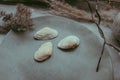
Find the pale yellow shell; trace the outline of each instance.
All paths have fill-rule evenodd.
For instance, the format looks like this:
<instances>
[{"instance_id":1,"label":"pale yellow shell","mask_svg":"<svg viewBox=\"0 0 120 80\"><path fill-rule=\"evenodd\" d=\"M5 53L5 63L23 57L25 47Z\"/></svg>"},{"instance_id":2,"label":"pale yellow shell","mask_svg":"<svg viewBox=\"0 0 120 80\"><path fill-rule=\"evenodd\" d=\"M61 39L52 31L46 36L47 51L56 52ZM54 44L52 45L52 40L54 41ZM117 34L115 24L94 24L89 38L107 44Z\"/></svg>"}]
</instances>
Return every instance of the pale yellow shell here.
<instances>
[{"instance_id":1,"label":"pale yellow shell","mask_svg":"<svg viewBox=\"0 0 120 80\"><path fill-rule=\"evenodd\" d=\"M34 57L35 60L38 61L43 61L49 58L52 54L52 43L51 42L47 42L43 44L42 44L39 49L35 52Z\"/></svg>"},{"instance_id":2,"label":"pale yellow shell","mask_svg":"<svg viewBox=\"0 0 120 80\"><path fill-rule=\"evenodd\" d=\"M80 39L77 37L73 35L69 36L68 36L61 40L58 44L58 48L65 49L70 49L74 48L78 46L80 42Z\"/></svg>"},{"instance_id":3,"label":"pale yellow shell","mask_svg":"<svg viewBox=\"0 0 120 80\"><path fill-rule=\"evenodd\" d=\"M54 29L47 27L45 27L39 30L39 31L34 34L34 38L39 40L52 39L58 36L58 31Z\"/></svg>"}]
</instances>

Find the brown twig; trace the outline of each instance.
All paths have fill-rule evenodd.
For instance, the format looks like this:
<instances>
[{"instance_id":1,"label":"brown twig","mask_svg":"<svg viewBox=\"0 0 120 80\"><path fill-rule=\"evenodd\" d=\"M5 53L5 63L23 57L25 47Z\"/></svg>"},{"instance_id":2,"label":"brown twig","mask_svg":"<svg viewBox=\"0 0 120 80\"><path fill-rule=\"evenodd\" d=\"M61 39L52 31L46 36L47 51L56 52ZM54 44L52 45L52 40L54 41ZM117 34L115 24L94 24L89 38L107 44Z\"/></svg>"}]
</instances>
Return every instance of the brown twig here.
<instances>
[{"instance_id":1,"label":"brown twig","mask_svg":"<svg viewBox=\"0 0 120 80\"><path fill-rule=\"evenodd\" d=\"M97 65L98 65L96 69L97 72L99 69L99 65L102 59L102 58L104 51L105 47L105 43L104 41L102 48L100 57Z\"/></svg>"},{"instance_id":2,"label":"brown twig","mask_svg":"<svg viewBox=\"0 0 120 80\"><path fill-rule=\"evenodd\" d=\"M99 22L93 21L96 25L100 34L100 35L103 39L104 41L103 46L101 51L101 55L98 62L96 69L96 72L98 72L100 63L103 55L104 53L105 45L107 45L113 48L117 51L120 52L120 49L111 43L107 42L103 31L102 30L100 26L101 18L100 13L99 15L97 4L96 5L96 13L98 17L98 21ZM88 0L87 1L90 6L88 7L91 8L91 5L90 4ZM96 3L98 3L98 0L96 0ZM91 9L89 10L91 10L91 14L93 14ZM93 18L93 20L94 20L94 19Z\"/></svg>"},{"instance_id":3,"label":"brown twig","mask_svg":"<svg viewBox=\"0 0 120 80\"><path fill-rule=\"evenodd\" d=\"M96 69L96 72L98 72L100 63L103 55L106 42L106 40L103 32L99 25L100 25L101 20L100 13L99 15L97 8L98 10L98 6L96 4L96 13L98 17L98 22L94 21L93 21L96 25L100 34L100 35L104 40L103 46L101 51L101 55L98 62ZM92 15L93 13L91 7L91 5L88 0L86 0L89 5L89 8ZM97 0L96 1L97 3ZM94 19L93 18L93 20L94 20Z\"/></svg>"},{"instance_id":4,"label":"brown twig","mask_svg":"<svg viewBox=\"0 0 120 80\"><path fill-rule=\"evenodd\" d=\"M114 45L108 42L106 42L107 45L115 49L116 51L120 52L120 49Z\"/></svg>"}]
</instances>

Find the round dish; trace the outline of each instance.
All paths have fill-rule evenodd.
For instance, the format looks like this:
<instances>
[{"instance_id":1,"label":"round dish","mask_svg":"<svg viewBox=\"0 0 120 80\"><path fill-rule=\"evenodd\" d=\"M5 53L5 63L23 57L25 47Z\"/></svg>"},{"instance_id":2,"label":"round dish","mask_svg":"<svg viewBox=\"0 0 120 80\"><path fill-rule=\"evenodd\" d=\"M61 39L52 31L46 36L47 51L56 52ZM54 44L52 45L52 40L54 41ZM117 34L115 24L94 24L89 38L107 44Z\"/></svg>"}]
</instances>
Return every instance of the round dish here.
<instances>
[{"instance_id":1,"label":"round dish","mask_svg":"<svg viewBox=\"0 0 120 80\"><path fill-rule=\"evenodd\" d=\"M112 74L112 70L110 60L110 58L108 54L108 52L106 49L101 63L99 72L95 72L96 68L102 46L103 45L99 42L99 38L93 33L79 23L72 20L66 19L62 17L52 16L48 16L44 17L34 18L35 29L24 33L16 33L12 31L7 35L3 43L1 44L0 49L0 80L111 80L113 79ZM47 41L51 41L53 44L53 56L49 59L43 62L39 63L35 61L34 62L33 56L35 51L39 48L42 43L47 42ZM58 42L66 36L68 36L69 35L75 35L81 39L80 44L76 49L72 50L61 50L57 48L57 46ZM48 26L57 30L58 30L59 34L57 38L51 40L37 40L37 41L33 39L33 36L35 32L42 28Z\"/></svg>"}]
</instances>

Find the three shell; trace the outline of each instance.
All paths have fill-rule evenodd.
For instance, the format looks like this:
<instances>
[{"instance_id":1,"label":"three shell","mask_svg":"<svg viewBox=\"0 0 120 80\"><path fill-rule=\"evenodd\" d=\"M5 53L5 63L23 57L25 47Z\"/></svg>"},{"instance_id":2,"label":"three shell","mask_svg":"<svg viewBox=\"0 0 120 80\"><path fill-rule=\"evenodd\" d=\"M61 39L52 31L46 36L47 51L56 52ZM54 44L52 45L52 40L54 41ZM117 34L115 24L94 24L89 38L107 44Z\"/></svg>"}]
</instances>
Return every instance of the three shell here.
<instances>
[{"instance_id":1,"label":"three shell","mask_svg":"<svg viewBox=\"0 0 120 80\"><path fill-rule=\"evenodd\" d=\"M34 57L35 60L38 61L44 61L49 58L52 54L53 52L53 48L52 50L53 46L51 42L47 42L43 44L42 44L39 49L35 52ZM58 43L57 47L61 49L72 49L77 47L78 45L79 47L80 41L80 40L77 36L73 35L69 35L71 36L68 36L64 38ZM34 34L34 38L40 40L45 40L48 39L46 40L52 39L58 36L58 31L54 29L47 27L45 27L43 28Z\"/></svg>"}]
</instances>

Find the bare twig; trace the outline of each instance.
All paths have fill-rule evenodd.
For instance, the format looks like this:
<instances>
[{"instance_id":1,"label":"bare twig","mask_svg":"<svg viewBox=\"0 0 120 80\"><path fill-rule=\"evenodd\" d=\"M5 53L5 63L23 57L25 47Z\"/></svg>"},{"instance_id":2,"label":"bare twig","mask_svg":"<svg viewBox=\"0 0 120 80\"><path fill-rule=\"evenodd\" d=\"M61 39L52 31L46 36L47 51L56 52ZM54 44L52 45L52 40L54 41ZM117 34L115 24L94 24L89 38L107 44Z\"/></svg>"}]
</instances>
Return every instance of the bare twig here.
<instances>
[{"instance_id":1,"label":"bare twig","mask_svg":"<svg viewBox=\"0 0 120 80\"><path fill-rule=\"evenodd\" d=\"M100 15L97 9L98 9L97 3L96 5L96 13L99 19L98 18L98 22L94 21L93 21L96 25L100 34L100 36L104 39L104 43L102 48L101 55L98 62L96 69L96 72L98 72L100 63L103 55L106 42L106 40L103 32L99 25L100 25L101 19ZM89 5L89 8L91 11L91 6L88 0L87 1ZM93 14L92 11L91 12L91 14ZM95 1L98 2L97 0ZM94 19L93 18L93 20L94 20Z\"/></svg>"},{"instance_id":2,"label":"bare twig","mask_svg":"<svg viewBox=\"0 0 120 80\"><path fill-rule=\"evenodd\" d=\"M96 24L97 27L101 37L103 38L104 41L104 43L103 43L103 47L102 47L101 55L100 57L96 68L96 72L98 72L99 69L99 66L104 52L105 45L107 45L115 49L115 50L117 50L118 52L120 52L120 49L114 45L113 44L106 41L106 38L105 38L104 32L102 30L100 26L100 22L101 22L101 17L98 11L98 5L96 4L96 13L98 17L98 22L93 21ZM91 8L91 6L90 4L89 1L87 1L90 6L88 7ZM96 3L98 3L98 0L96 0ZM91 11L91 14L93 14L92 11ZM91 9L90 9L91 10ZM94 20L94 19L93 20Z\"/></svg>"},{"instance_id":3,"label":"bare twig","mask_svg":"<svg viewBox=\"0 0 120 80\"><path fill-rule=\"evenodd\" d=\"M101 52L101 56L100 57L97 65L98 65L96 69L97 72L99 69L99 65L101 61L104 51L105 47L105 43L104 41L103 46Z\"/></svg>"},{"instance_id":4,"label":"bare twig","mask_svg":"<svg viewBox=\"0 0 120 80\"><path fill-rule=\"evenodd\" d=\"M114 45L108 42L106 42L107 45L115 49L116 51L120 52L120 49Z\"/></svg>"},{"instance_id":5,"label":"bare twig","mask_svg":"<svg viewBox=\"0 0 120 80\"><path fill-rule=\"evenodd\" d=\"M91 13L93 14L91 14L92 20L93 21L94 21L93 12L91 6L92 5L90 5L88 0L86 0Z\"/></svg>"}]
</instances>

